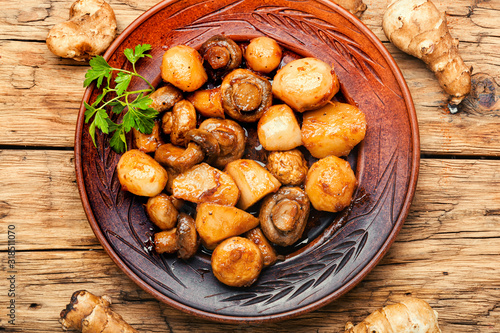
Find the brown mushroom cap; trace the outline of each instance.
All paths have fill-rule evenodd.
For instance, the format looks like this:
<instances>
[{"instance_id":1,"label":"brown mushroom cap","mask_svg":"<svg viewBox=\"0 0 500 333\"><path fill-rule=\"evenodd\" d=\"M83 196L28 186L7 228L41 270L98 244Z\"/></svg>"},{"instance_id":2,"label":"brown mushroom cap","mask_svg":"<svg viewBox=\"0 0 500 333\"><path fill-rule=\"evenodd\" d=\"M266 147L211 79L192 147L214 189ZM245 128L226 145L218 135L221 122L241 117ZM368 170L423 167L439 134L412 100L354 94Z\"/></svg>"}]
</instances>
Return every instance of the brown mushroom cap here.
<instances>
[{"instance_id":1,"label":"brown mushroom cap","mask_svg":"<svg viewBox=\"0 0 500 333\"><path fill-rule=\"evenodd\" d=\"M175 104L183 99L182 91L170 84L159 88L149 96L152 100L152 102L149 106L159 112L163 112L167 110L172 108Z\"/></svg>"},{"instance_id":2,"label":"brown mushroom cap","mask_svg":"<svg viewBox=\"0 0 500 333\"><path fill-rule=\"evenodd\" d=\"M306 160L301 152L297 148L289 151L274 151L269 154L266 167L283 185L300 185L305 181L308 169Z\"/></svg>"},{"instance_id":3,"label":"brown mushroom cap","mask_svg":"<svg viewBox=\"0 0 500 333\"><path fill-rule=\"evenodd\" d=\"M222 105L226 113L234 119L245 122L254 122L258 120L267 108L271 106L272 102L271 84L267 79L263 78L248 70L244 69L236 69L227 75L222 82L221 86L222 100Z\"/></svg>"},{"instance_id":4,"label":"brown mushroom cap","mask_svg":"<svg viewBox=\"0 0 500 333\"><path fill-rule=\"evenodd\" d=\"M240 47L231 39L222 35L213 36L203 43L199 51L204 59L213 70L224 71L229 71L235 69L241 64L242 58L242 52Z\"/></svg>"},{"instance_id":5,"label":"brown mushroom cap","mask_svg":"<svg viewBox=\"0 0 500 333\"><path fill-rule=\"evenodd\" d=\"M304 191L298 187L283 187L277 192L266 197L263 201L260 212L259 217L261 229L269 241L281 246L288 246L293 244L301 237L306 225L310 209L310 203L308 198Z\"/></svg>"},{"instance_id":6,"label":"brown mushroom cap","mask_svg":"<svg viewBox=\"0 0 500 333\"><path fill-rule=\"evenodd\" d=\"M193 166L203 161L204 157L204 154L201 148L195 142L190 142L186 148L175 146L171 144L165 144L159 147L156 151L154 157L155 160L165 167L173 169L175 172L179 173L183 172L187 170Z\"/></svg>"},{"instance_id":7,"label":"brown mushroom cap","mask_svg":"<svg viewBox=\"0 0 500 333\"><path fill-rule=\"evenodd\" d=\"M221 168L230 162L241 158L244 154L246 139L245 133L242 127L234 121L229 119L223 119L209 118L201 123L199 127L200 130L204 130L212 134L217 141L220 149L218 157L213 163L214 166Z\"/></svg>"},{"instance_id":8,"label":"brown mushroom cap","mask_svg":"<svg viewBox=\"0 0 500 333\"><path fill-rule=\"evenodd\" d=\"M195 223L194 219L190 216L184 213L180 213L178 217L177 227L178 255L181 259L188 259L192 257L197 251L199 247L200 243L200 238L199 238L195 227Z\"/></svg>"},{"instance_id":9,"label":"brown mushroom cap","mask_svg":"<svg viewBox=\"0 0 500 333\"><path fill-rule=\"evenodd\" d=\"M205 155L205 161L209 164L213 164L216 160L219 155L220 151L219 144L217 140L214 135L207 131L202 129L192 129L186 134L186 138L191 141L199 145Z\"/></svg>"},{"instance_id":10,"label":"brown mushroom cap","mask_svg":"<svg viewBox=\"0 0 500 333\"><path fill-rule=\"evenodd\" d=\"M196 111L192 103L187 100L182 100L174 105L172 112L172 127L170 135L170 141L176 145L184 146L190 141L186 137L187 132L192 129L196 128Z\"/></svg>"}]
</instances>

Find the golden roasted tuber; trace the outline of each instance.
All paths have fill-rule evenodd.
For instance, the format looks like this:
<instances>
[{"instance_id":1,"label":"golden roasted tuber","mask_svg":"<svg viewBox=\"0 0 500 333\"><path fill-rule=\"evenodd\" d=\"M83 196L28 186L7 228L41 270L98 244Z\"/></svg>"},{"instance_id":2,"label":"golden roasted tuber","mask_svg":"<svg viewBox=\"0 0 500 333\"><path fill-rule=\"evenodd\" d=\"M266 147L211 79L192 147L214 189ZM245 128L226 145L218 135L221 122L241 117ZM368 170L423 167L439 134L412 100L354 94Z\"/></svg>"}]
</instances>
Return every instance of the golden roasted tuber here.
<instances>
[{"instance_id":1,"label":"golden roasted tuber","mask_svg":"<svg viewBox=\"0 0 500 333\"><path fill-rule=\"evenodd\" d=\"M92 333L96 332L103 333L136 333L139 332L126 323L120 315L113 312L110 308L111 301L109 297L105 295L100 297L96 296L89 292L84 290L73 292L70 303L61 312L60 317L60 321L64 330L72 329L76 329L84 333Z\"/></svg>"},{"instance_id":2,"label":"golden roasted tuber","mask_svg":"<svg viewBox=\"0 0 500 333\"><path fill-rule=\"evenodd\" d=\"M354 327L353 323L347 322L345 329L345 333L440 333L441 331L438 325L438 314L430 307L428 303L417 298L409 298L399 303L390 305L375 311L366 318L360 323Z\"/></svg>"},{"instance_id":3,"label":"golden roasted tuber","mask_svg":"<svg viewBox=\"0 0 500 333\"><path fill-rule=\"evenodd\" d=\"M424 61L432 72L434 72L441 86L451 97L450 104L458 105L471 90L471 68L465 65L458 52L458 39L451 38L446 21L446 16L440 12L430 0L392 0L383 17L383 30L388 39L401 50Z\"/></svg>"}]
</instances>

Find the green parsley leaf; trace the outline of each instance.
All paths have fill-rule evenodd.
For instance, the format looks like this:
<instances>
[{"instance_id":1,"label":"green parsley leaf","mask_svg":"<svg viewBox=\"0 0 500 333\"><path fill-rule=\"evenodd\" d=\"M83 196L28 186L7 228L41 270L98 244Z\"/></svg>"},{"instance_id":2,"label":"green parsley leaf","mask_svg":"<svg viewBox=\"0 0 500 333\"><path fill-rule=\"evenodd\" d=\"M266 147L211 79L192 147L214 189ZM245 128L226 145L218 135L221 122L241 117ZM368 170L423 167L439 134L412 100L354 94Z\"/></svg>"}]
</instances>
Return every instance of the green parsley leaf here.
<instances>
[{"instance_id":1,"label":"green parsley leaf","mask_svg":"<svg viewBox=\"0 0 500 333\"><path fill-rule=\"evenodd\" d=\"M133 49L128 48L124 50L124 54L127 58L132 64L135 64L140 58L147 57L151 58L152 56L149 54L144 53L152 49L151 45L149 44L144 44L142 45L138 45Z\"/></svg>"},{"instance_id":2,"label":"green parsley leaf","mask_svg":"<svg viewBox=\"0 0 500 333\"><path fill-rule=\"evenodd\" d=\"M101 129L102 133L108 134L109 132L109 125L107 120L108 116L105 110L103 109L97 109L94 120L94 124L95 124L97 128Z\"/></svg>"},{"instance_id":3,"label":"green parsley leaf","mask_svg":"<svg viewBox=\"0 0 500 333\"><path fill-rule=\"evenodd\" d=\"M123 126L122 126L115 130L113 135L111 139L110 140L110 145L112 149L119 153L124 153L127 149L126 138L126 134L124 129Z\"/></svg>"},{"instance_id":4,"label":"green parsley leaf","mask_svg":"<svg viewBox=\"0 0 500 333\"><path fill-rule=\"evenodd\" d=\"M120 72L116 75L118 76L115 79L116 85L115 87L117 95L122 95L124 92L128 87L131 81L132 77L132 75L127 73Z\"/></svg>"}]
</instances>

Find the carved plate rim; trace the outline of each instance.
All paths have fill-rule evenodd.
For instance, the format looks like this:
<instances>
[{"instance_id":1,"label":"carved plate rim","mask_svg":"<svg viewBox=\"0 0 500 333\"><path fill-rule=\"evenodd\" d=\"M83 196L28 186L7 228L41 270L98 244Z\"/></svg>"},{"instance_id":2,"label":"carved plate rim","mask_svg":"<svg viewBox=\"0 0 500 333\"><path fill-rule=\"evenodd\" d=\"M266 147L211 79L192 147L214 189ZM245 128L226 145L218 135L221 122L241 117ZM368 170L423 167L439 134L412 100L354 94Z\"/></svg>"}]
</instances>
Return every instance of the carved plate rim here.
<instances>
[{"instance_id":1,"label":"carved plate rim","mask_svg":"<svg viewBox=\"0 0 500 333\"><path fill-rule=\"evenodd\" d=\"M138 285L157 299L187 313L207 319L230 323L263 322L271 322L288 319L304 313L309 312L327 304L348 292L365 277L382 258L391 246L400 230L408 213L415 192L419 169L420 153L420 145L416 113L410 93L403 76L395 61L382 43L364 24L351 14L339 6L326 0L317 0L316 2L324 4L354 24L361 32L377 49L389 65L390 69L401 89L404 101L407 108L411 134L412 153L409 157L412 161L408 179L408 190L402 204L401 213L396 220L390 233L381 247L375 253L372 260L361 269L358 273L339 288L325 297L304 306L298 306L294 309L272 315L236 316L215 313L198 309L168 297L158 291L145 281L130 268L111 245L101 229L95 216L87 194L82 165L82 141L84 125L84 102L90 98L93 87L87 88L83 97L77 122L75 136L75 167L78 187L84 210L91 226L97 238L108 254L121 270ZM157 4L133 21L116 39L104 55L107 60L136 28L158 12L179 1L176 0L166 0ZM196 0L197 4L204 0Z\"/></svg>"}]
</instances>

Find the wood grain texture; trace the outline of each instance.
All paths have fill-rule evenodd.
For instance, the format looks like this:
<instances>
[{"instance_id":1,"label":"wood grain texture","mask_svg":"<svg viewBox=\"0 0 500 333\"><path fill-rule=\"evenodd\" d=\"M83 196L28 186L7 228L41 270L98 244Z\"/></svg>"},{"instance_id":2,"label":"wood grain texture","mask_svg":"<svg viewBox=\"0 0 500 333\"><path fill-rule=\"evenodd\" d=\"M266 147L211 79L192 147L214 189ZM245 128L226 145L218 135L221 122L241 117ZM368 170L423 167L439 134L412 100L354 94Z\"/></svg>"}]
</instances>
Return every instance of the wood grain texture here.
<instances>
[{"instance_id":1,"label":"wood grain texture","mask_svg":"<svg viewBox=\"0 0 500 333\"><path fill-rule=\"evenodd\" d=\"M70 2L28 0L21 8L13 2L4 1L3 12L0 18L0 44L2 60L0 64L0 103L3 109L0 115L0 145L15 145L69 147L73 146L74 126L83 91L82 84L87 65L70 60L57 58L49 52L44 43L47 33L53 25L66 19ZM434 76L421 61L405 54L389 44L381 29L381 20L387 1L367 1L368 9L360 18L385 44L402 70L412 94L417 111L421 133L421 146L423 154L474 155L500 156L500 144L496 137L496 129L500 124L498 114L500 106L477 113L461 112L451 115L446 108L447 98L439 86ZM472 0L450 1L435 1L439 9L447 11L451 34L461 40L460 49L465 62L474 67L474 73L486 73L491 77L500 79L500 29L495 21L500 7L500 0L481 2ZM116 13L120 31L157 1L127 2L110 1Z\"/></svg>"},{"instance_id":2,"label":"wood grain texture","mask_svg":"<svg viewBox=\"0 0 500 333\"><path fill-rule=\"evenodd\" d=\"M477 160L423 160L418 187L409 216L396 241L380 264L355 288L339 300L313 313L279 324L242 326L216 324L195 318L158 302L128 279L96 244L82 211L76 191L71 164L71 152L47 151L29 151L2 151L0 157L1 171L10 163L13 169L22 170L22 162L38 165L28 176L23 176L18 183L30 184L34 189L53 188L50 196L35 196L40 205L22 204L16 196L15 184L5 182L5 174L0 174L2 180L2 217L7 202L11 212L21 209L25 212L10 213L2 219L2 226L17 223L19 249L25 249L18 253L18 309L19 329L12 332L57 332L59 328L57 318L59 312L69 300L72 292L79 289L87 289L98 294L107 293L115 300L114 308L140 330L151 332L188 332L194 328L204 332L217 332L224 328L244 332L267 332L270 328L281 333L293 329L300 331L339 332L346 320L360 321L374 309L400 300L408 294L425 299L440 313L440 323L444 331L463 332L497 332L500 328L498 301L500 297L500 259L497 252L500 246L500 161ZM14 219L16 214L31 218L29 224ZM0 327L11 328L0 313ZM3 292L0 296L1 305L9 299ZM63 161L61 171L54 170L58 161ZM6 262L3 257L0 270L5 271ZM93 250L75 250L86 247L96 248ZM72 215L77 220L66 223ZM29 247L40 251L28 251ZM7 197L3 193L14 193Z\"/></svg>"},{"instance_id":3,"label":"wood grain texture","mask_svg":"<svg viewBox=\"0 0 500 333\"><path fill-rule=\"evenodd\" d=\"M139 288L124 275L101 248L90 229L81 205L75 180L72 151L58 148L73 147L74 127L83 90L82 83L87 65L70 60L56 58L47 49L43 40L53 25L66 19L71 1L29 0L21 2L0 0L0 134L0 272L0 330L8 332L62 332L57 318L75 290L87 289L98 294L107 293L114 299L113 308L135 327L144 332L219 332L225 330L237 332L340 332L347 320L358 322L375 309L397 301L409 294L426 299L439 313L443 332L500 332L500 185L500 161L496 160L500 153L498 134L500 104L495 96L487 106L476 97L471 106L452 116L445 108L446 97L423 63L403 53L388 43L381 29L381 17L388 1L365 0L369 8L360 18L385 44L402 70L413 96L418 115L423 156L417 190L410 213L396 241L379 265L354 289L336 302L309 314L283 323L263 325L223 325L198 319L160 303ZM474 73L480 73L478 91L498 89L500 79L500 27L498 23L499 0L435 0L437 7L446 11L451 34L461 40L460 49L465 62L474 67ZM6 271L6 227L15 223L18 233L17 316L16 327L8 324L4 305L8 301ZM158 1L154 0L138 1L110 1L117 15L119 31ZM453 155L458 159L435 159L444 155ZM38 146L40 149L23 149L23 146Z\"/></svg>"}]
</instances>

